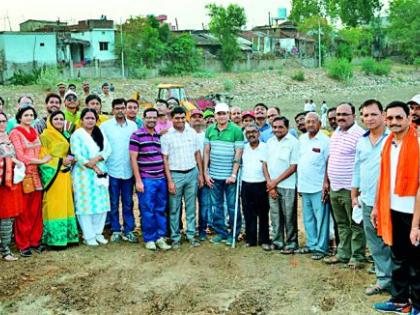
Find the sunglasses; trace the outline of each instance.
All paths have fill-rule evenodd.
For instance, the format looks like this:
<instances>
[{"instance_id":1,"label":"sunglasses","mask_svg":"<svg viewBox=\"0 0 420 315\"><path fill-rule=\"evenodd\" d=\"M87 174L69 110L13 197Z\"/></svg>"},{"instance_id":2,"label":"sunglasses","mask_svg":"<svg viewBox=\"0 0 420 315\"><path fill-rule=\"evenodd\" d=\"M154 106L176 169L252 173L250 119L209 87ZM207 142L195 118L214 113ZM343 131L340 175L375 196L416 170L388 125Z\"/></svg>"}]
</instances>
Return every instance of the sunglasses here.
<instances>
[{"instance_id":1,"label":"sunglasses","mask_svg":"<svg viewBox=\"0 0 420 315\"><path fill-rule=\"evenodd\" d=\"M76 101L77 99L77 97L75 96L67 96L65 99L68 101Z\"/></svg>"}]
</instances>

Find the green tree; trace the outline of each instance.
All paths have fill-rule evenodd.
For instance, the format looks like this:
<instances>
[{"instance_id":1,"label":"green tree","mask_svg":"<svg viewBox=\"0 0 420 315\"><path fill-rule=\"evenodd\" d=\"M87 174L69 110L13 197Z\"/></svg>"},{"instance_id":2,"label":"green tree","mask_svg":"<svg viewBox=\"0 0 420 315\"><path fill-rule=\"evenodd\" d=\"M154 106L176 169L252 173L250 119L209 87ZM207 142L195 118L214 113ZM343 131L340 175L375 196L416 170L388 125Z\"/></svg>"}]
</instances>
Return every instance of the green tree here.
<instances>
[{"instance_id":1,"label":"green tree","mask_svg":"<svg viewBox=\"0 0 420 315\"><path fill-rule=\"evenodd\" d=\"M371 54L371 49L373 41L373 32L371 27L365 28L367 27L348 27L341 29L338 33L341 39L345 41L350 48L353 54L359 56L365 56Z\"/></svg>"},{"instance_id":2,"label":"green tree","mask_svg":"<svg viewBox=\"0 0 420 315\"><path fill-rule=\"evenodd\" d=\"M420 18L419 14L420 10L420 0L393 0L390 5L390 10L389 19L390 25L388 29L388 32L391 42L402 55L406 57L409 62L412 62L415 58L420 56Z\"/></svg>"},{"instance_id":3,"label":"green tree","mask_svg":"<svg viewBox=\"0 0 420 315\"><path fill-rule=\"evenodd\" d=\"M206 8L210 17L209 29L212 34L217 37L221 44L220 58L227 72L231 70L235 61L240 58L240 49L237 40L237 35L241 28L246 22L246 16L243 8L235 4L231 4L226 7L215 5L217 4L208 4Z\"/></svg>"}]
</instances>

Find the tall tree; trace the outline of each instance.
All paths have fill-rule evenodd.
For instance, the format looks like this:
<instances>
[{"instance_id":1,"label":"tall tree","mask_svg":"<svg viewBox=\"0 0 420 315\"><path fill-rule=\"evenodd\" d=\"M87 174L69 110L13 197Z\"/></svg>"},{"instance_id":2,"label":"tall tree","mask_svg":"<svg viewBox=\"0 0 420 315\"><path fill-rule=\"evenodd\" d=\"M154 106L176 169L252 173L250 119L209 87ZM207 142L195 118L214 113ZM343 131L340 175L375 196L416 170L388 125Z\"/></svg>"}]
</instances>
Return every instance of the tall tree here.
<instances>
[{"instance_id":1,"label":"tall tree","mask_svg":"<svg viewBox=\"0 0 420 315\"><path fill-rule=\"evenodd\" d=\"M215 5L217 4L208 4L206 8L210 17L209 29L212 34L217 37L221 44L220 58L226 70L231 70L235 61L240 57L240 49L237 40L237 36L242 27L246 22L246 16L243 8L235 4L231 4L226 7Z\"/></svg>"}]
</instances>

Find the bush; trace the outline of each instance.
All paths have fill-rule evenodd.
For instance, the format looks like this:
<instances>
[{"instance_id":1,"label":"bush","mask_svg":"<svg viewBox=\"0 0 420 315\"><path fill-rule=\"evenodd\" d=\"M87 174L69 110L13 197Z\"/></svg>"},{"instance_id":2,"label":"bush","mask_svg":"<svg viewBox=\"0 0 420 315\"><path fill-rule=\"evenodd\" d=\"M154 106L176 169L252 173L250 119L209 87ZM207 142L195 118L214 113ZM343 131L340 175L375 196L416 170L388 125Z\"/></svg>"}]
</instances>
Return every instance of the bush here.
<instances>
[{"instance_id":1,"label":"bush","mask_svg":"<svg viewBox=\"0 0 420 315\"><path fill-rule=\"evenodd\" d=\"M305 76L303 71L297 71L299 72L295 72L291 77L293 80L302 82L303 81L305 80Z\"/></svg>"},{"instance_id":2,"label":"bush","mask_svg":"<svg viewBox=\"0 0 420 315\"><path fill-rule=\"evenodd\" d=\"M192 74L193 77L198 78L213 78L215 75L215 73L210 71L197 71Z\"/></svg>"},{"instance_id":3,"label":"bush","mask_svg":"<svg viewBox=\"0 0 420 315\"><path fill-rule=\"evenodd\" d=\"M420 57L418 57L414 59L413 64L414 65L416 70L418 70L418 69L420 66Z\"/></svg>"},{"instance_id":4,"label":"bush","mask_svg":"<svg viewBox=\"0 0 420 315\"><path fill-rule=\"evenodd\" d=\"M62 81L60 72L59 71L56 66L45 66L41 71L38 78L37 79L36 83L46 90L52 90L56 86L57 82Z\"/></svg>"},{"instance_id":5,"label":"bush","mask_svg":"<svg viewBox=\"0 0 420 315\"><path fill-rule=\"evenodd\" d=\"M136 67L130 69L129 74L129 75L131 78L140 79L145 79L148 77L149 73L149 71L146 66L142 65L140 65Z\"/></svg>"},{"instance_id":6,"label":"bush","mask_svg":"<svg viewBox=\"0 0 420 315\"><path fill-rule=\"evenodd\" d=\"M223 83L223 85L224 91L229 92L233 90L234 86L234 84L232 80L225 80Z\"/></svg>"},{"instance_id":7,"label":"bush","mask_svg":"<svg viewBox=\"0 0 420 315\"><path fill-rule=\"evenodd\" d=\"M386 60L379 62L376 61L372 58L367 58L362 61L361 66L362 72L363 72L367 75L373 74L382 76L384 75L386 76L390 74L391 68L390 62Z\"/></svg>"},{"instance_id":8,"label":"bush","mask_svg":"<svg viewBox=\"0 0 420 315\"><path fill-rule=\"evenodd\" d=\"M361 66L362 72L363 72L367 75L368 75L374 72L375 64L376 63L374 59L372 58L366 58L361 62Z\"/></svg>"},{"instance_id":9,"label":"bush","mask_svg":"<svg viewBox=\"0 0 420 315\"><path fill-rule=\"evenodd\" d=\"M14 72L12 77L10 79L10 83L14 85L30 85L35 84L40 74L41 70L39 68L35 68L30 72L25 72L21 70L20 69Z\"/></svg>"},{"instance_id":10,"label":"bush","mask_svg":"<svg viewBox=\"0 0 420 315\"><path fill-rule=\"evenodd\" d=\"M337 46L336 53L336 57L338 58L342 58L346 59L351 62L353 57L353 53L352 48L349 44L345 43L341 43Z\"/></svg>"},{"instance_id":11,"label":"bush","mask_svg":"<svg viewBox=\"0 0 420 315\"><path fill-rule=\"evenodd\" d=\"M327 62L327 72L330 77L337 80L342 81L346 81L346 82L350 81L353 76L353 65L346 59L340 58L342 59L337 59L336 58Z\"/></svg>"}]
</instances>

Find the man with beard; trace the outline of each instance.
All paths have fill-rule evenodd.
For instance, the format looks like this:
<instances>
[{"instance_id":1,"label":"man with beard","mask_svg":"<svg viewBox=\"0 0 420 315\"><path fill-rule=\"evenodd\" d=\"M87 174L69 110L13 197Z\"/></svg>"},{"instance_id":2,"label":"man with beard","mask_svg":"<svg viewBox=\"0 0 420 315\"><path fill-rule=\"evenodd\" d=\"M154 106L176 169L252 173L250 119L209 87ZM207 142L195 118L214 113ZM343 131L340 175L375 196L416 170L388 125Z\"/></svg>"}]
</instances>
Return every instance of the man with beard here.
<instances>
[{"instance_id":1,"label":"man with beard","mask_svg":"<svg viewBox=\"0 0 420 315\"><path fill-rule=\"evenodd\" d=\"M45 100L47 115L37 120L34 126L34 127L37 131L39 135L43 132L47 125L47 120L50 114L51 114L56 111L60 110L62 101L59 95L55 93L51 93L49 94L48 94ZM66 128L66 123L65 126Z\"/></svg>"},{"instance_id":2,"label":"man with beard","mask_svg":"<svg viewBox=\"0 0 420 315\"><path fill-rule=\"evenodd\" d=\"M306 111L304 112L298 113L294 118L296 124L296 128L297 128L300 134L303 134L307 132L305 125L305 117L308 112Z\"/></svg>"},{"instance_id":3,"label":"man with beard","mask_svg":"<svg viewBox=\"0 0 420 315\"><path fill-rule=\"evenodd\" d=\"M126 109L126 101L122 98L117 98L112 101L112 105L114 116L100 125L101 130L108 140L112 151L110 157L106 160L109 176L109 192L111 209L109 216L111 227L111 242L120 242L123 240L133 243L138 243L138 237L134 234L135 224L133 210L133 198L132 198L134 182L133 173L130 163L129 145L131 136L137 129L136 124L125 117ZM119 203L120 197L122 202L122 215L124 226L122 232L119 217ZM93 97L100 98L94 94Z\"/></svg>"},{"instance_id":4,"label":"man with beard","mask_svg":"<svg viewBox=\"0 0 420 315\"><path fill-rule=\"evenodd\" d=\"M419 94L417 95L416 95L407 103L410 107L412 120L413 124L415 125L418 130L420 126L420 94ZM420 132L418 131L417 131L418 133Z\"/></svg>"},{"instance_id":5,"label":"man with beard","mask_svg":"<svg viewBox=\"0 0 420 315\"><path fill-rule=\"evenodd\" d=\"M241 111L240 107L236 106L235 106L231 108L230 115L230 120L234 123L239 127L242 128L242 120Z\"/></svg>"}]
</instances>

